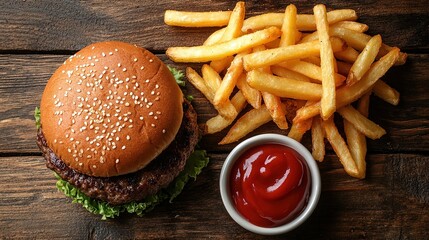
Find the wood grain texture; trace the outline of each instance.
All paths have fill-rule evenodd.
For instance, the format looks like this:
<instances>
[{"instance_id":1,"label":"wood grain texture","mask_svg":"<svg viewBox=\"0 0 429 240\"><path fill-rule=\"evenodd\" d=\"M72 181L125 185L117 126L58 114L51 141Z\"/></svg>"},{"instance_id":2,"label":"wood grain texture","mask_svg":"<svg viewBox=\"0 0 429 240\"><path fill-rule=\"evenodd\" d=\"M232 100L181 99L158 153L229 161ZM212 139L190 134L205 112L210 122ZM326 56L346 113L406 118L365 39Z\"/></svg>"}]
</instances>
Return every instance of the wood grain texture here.
<instances>
[{"instance_id":1,"label":"wood grain texture","mask_svg":"<svg viewBox=\"0 0 429 240\"><path fill-rule=\"evenodd\" d=\"M202 29L170 27L165 25L163 21L163 14L166 9L199 11L230 10L234 7L236 1L212 1L202 4L196 0L183 2L179 1L159 1L155 4L151 1L72 1L23 1L7 0L0 2L0 20L0 28L2 32L0 36L0 50L47 51L78 50L93 42L111 39L126 41L144 46L151 50L162 51L171 46L180 45L201 44L213 29L207 28ZM327 2L327 9L351 8L356 10L362 22L370 26L369 34L375 34L380 33L386 43L395 44L402 48L429 50L429 9L425 1L373 1L367 0L353 3L336 0ZM246 2L247 16L251 16L269 11L282 13L289 2L277 1L262 2L254 0ZM316 1L300 1L297 5L298 13L311 13Z\"/></svg>"},{"instance_id":2,"label":"wood grain texture","mask_svg":"<svg viewBox=\"0 0 429 240\"><path fill-rule=\"evenodd\" d=\"M153 211L141 218L133 216L124 216L116 220L100 221L99 217L89 213L79 205L73 203L55 188L55 179L51 171L45 167L43 158L39 156L17 157L3 157L0 171L0 238L58 238L79 239L83 238L98 239L164 238L187 239L194 237L200 238L243 239L263 239L263 237L251 234L235 224L224 209L220 197L218 184L220 169L227 154L210 154L211 162L198 179L189 183L182 194L171 204L167 203L160 205ZM319 164L323 180L321 198L317 209L304 226L286 235L274 237L273 239L283 239L287 237L298 237L306 239L337 239L345 236L349 239L425 239L428 230L421 227L429 224L428 208L429 200L429 172L422 170L416 172L416 168L427 169L429 162L429 156L410 154L375 154L368 159L368 174L365 180L352 179L345 173L336 156L329 155L325 163ZM418 186L406 182L415 182L417 178Z\"/></svg>"},{"instance_id":3,"label":"wood grain texture","mask_svg":"<svg viewBox=\"0 0 429 240\"><path fill-rule=\"evenodd\" d=\"M209 34L218 28L184 28L167 26L162 22L165 9L201 11L233 9L236 1L225 0L215 1L126 1L82 1L0 0L0 239L192 239L266 239L243 229L230 218L222 205L218 185L220 169L228 153L238 143L222 146L217 145L227 131L203 137L200 145L208 151L212 161L196 181L191 181L173 204L164 203L142 218L126 215L114 220L102 221L57 191L53 174L46 167L35 142L34 108L38 106L45 84L53 72L69 56L90 43L107 40L121 40L143 46L156 53L165 62L183 70L187 65L200 69L200 64L174 64L163 54L169 46L187 46L201 44ZM275 239L429 239L429 76L429 9L425 0L386 1L347 1L325 1L328 9L351 8L356 10L360 22L369 25L368 35L381 34L385 43L398 46L410 54L407 63L390 70L383 80L401 93L399 106L391 106L372 95L370 107L370 118L389 132L378 141L368 140L367 177L361 181L348 176L328 145L328 155L323 163L318 163L322 177L322 195L317 209L305 224L289 234L272 237ZM246 1L246 17L268 12L283 12L289 1ZM200 124L217 114L202 94L189 84L184 91L196 97L193 103L198 113ZM297 1L298 13L312 13L313 6L322 1ZM271 122L248 135L270 132L285 134ZM310 147L311 140L308 134L302 139L305 146Z\"/></svg>"},{"instance_id":4,"label":"wood grain texture","mask_svg":"<svg viewBox=\"0 0 429 240\"><path fill-rule=\"evenodd\" d=\"M429 147L429 93L428 75L429 55L421 54L410 54L407 65L391 69L383 79L402 94L399 106L393 106L373 97L370 109L370 118L388 131L387 135L378 140L369 141L369 149L373 152L426 151ZM0 133L0 152L39 152L35 143L35 131L33 113L35 107L39 105L44 86L52 73L69 56L63 55L0 55L0 106ZM195 96L194 105L199 115L199 122L203 123L215 114L214 109L199 91L189 84L184 92ZM202 142L203 147L215 151L229 151L237 143L224 146L218 146L218 142L225 136L227 129L220 133L204 138ZM266 125L255 131L251 135L269 132L286 134L288 132L277 129L273 123ZM183 70L186 64L177 65L168 60L165 55L157 55L168 64ZM308 147L310 142L308 138L303 141Z\"/></svg>"}]
</instances>

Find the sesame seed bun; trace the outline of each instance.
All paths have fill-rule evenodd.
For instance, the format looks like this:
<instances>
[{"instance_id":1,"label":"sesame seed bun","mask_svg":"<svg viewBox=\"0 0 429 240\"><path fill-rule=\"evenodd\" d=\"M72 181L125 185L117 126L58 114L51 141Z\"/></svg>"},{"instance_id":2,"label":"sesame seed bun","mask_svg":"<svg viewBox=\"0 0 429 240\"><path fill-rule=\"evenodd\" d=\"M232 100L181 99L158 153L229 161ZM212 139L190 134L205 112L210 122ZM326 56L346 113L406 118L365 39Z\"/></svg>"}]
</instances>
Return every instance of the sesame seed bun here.
<instances>
[{"instance_id":1,"label":"sesame seed bun","mask_svg":"<svg viewBox=\"0 0 429 240\"><path fill-rule=\"evenodd\" d=\"M64 163L77 171L91 176L104 177L116 176L134 172L143 168L154 159L172 142L178 131L183 117L183 95L170 72L163 62L147 50L130 44L112 41L92 44L73 55L58 68L47 83L41 102L41 125L47 144Z\"/></svg>"}]
</instances>

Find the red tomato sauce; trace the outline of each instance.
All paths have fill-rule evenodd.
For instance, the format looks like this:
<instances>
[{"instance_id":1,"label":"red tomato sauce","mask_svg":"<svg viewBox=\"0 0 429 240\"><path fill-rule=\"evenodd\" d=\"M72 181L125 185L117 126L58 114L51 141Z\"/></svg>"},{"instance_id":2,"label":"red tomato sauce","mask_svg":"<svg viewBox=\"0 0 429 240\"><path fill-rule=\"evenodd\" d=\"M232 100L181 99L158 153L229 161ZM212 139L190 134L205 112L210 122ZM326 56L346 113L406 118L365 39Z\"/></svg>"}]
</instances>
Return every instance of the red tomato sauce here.
<instances>
[{"instance_id":1,"label":"red tomato sauce","mask_svg":"<svg viewBox=\"0 0 429 240\"><path fill-rule=\"evenodd\" d=\"M310 191L310 181L309 170L306 164L300 155L294 150L286 146L275 144L267 144L254 147L248 150L238 158L233 167L231 175L231 191L234 203L238 211L253 224L263 227L275 227L291 221L299 215L307 205Z\"/></svg>"}]
</instances>

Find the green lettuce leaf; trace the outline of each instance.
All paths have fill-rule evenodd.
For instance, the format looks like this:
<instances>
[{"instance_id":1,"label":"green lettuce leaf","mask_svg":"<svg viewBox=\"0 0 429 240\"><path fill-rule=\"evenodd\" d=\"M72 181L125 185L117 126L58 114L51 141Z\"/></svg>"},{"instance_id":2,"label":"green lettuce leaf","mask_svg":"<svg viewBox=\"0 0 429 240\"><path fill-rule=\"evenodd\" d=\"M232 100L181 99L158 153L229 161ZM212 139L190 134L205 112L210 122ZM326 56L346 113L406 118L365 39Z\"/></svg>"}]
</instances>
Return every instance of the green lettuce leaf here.
<instances>
[{"instance_id":1,"label":"green lettuce leaf","mask_svg":"<svg viewBox=\"0 0 429 240\"><path fill-rule=\"evenodd\" d=\"M160 190L157 194L147 197L140 202L133 202L122 205L112 206L105 202L98 200L92 199L66 181L61 179L59 175L54 173L58 180L56 184L57 188L67 196L72 198L72 202L80 204L91 213L101 215L103 220L110 218L114 218L125 212L139 215L140 216L151 210L160 203L168 199L170 203L179 195L190 178L196 179L197 175L201 173L202 169L207 166L209 159L204 150L195 150L188 159L184 169L167 188Z\"/></svg>"},{"instance_id":2,"label":"green lettuce leaf","mask_svg":"<svg viewBox=\"0 0 429 240\"><path fill-rule=\"evenodd\" d=\"M37 107L36 107L34 112L34 116L35 120L36 128L39 129L41 125L40 120L40 109Z\"/></svg>"},{"instance_id":3,"label":"green lettuce leaf","mask_svg":"<svg viewBox=\"0 0 429 240\"><path fill-rule=\"evenodd\" d=\"M173 67L167 66L170 71L173 75L176 81L179 86L184 87L185 85L185 80L183 80L184 76L184 73L181 71Z\"/></svg>"}]
</instances>

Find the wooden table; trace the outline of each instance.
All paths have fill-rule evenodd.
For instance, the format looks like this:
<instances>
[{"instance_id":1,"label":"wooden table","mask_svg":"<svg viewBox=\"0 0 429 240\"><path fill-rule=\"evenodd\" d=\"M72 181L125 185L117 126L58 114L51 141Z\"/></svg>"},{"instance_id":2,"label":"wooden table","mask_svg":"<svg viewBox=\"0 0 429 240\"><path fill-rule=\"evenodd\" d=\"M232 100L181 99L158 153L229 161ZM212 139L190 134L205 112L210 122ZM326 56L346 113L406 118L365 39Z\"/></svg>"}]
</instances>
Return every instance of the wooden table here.
<instances>
[{"instance_id":1,"label":"wooden table","mask_svg":"<svg viewBox=\"0 0 429 240\"><path fill-rule=\"evenodd\" d=\"M223 238L258 239L263 237L244 230L233 221L224 209L220 197L218 183L221 166L227 154L235 145L220 146L216 144L226 132L204 137L200 145L208 151L211 161L197 181L192 181L172 204L163 204L144 217L124 216L112 221L101 221L99 216L91 215L79 205L73 204L56 189L53 174L47 169L35 142L36 129L34 124L33 111L38 104L45 85L51 74L69 56L90 43L107 40L122 40L146 47L168 63L184 70L186 64L173 64L163 54L168 46L201 44L213 29L188 29L165 26L163 22L164 9L191 10L197 11L233 9L234 1L187 1L57 1L7 0L0 3L0 238L45 238L99 239L166 238ZM367 177L364 181L348 177L331 149L323 163L319 164L323 181L321 198L317 210L303 226L278 239L428 239L429 233L429 48L429 8L426 1L359 1L364 3L330 0L327 9L351 8L356 10L362 22L370 26L369 35L380 33L387 44L396 45L409 54L407 63L388 72L384 79L401 93L401 103L397 106L392 106L374 97L371 100L370 117L389 132L378 141L368 141ZM215 111L201 94L188 84L187 91L195 97L194 103L201 124L214 115ZM269 11L282 12L288 3L272 1L248 1L247 12L249 16ZM311 13L314 1L296 2L299 13ZM255 131L251 135L270 132L283 133L270 123ZM310 138L306 135L303 142L309 148Z\"/></svg>"}]
</instances>

